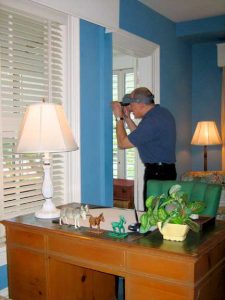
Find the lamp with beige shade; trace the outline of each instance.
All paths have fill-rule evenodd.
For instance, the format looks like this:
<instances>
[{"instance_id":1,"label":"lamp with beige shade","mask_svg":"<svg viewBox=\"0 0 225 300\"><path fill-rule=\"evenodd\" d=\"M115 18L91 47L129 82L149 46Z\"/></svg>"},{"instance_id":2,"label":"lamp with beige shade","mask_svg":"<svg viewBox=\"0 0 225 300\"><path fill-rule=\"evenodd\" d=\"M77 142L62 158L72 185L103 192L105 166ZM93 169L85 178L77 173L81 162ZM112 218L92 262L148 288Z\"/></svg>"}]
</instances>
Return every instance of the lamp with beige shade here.
<instances>
[{"instance_id":1,"label":"lamp with beige shade","mask_svg":"<svg viewBox=\"0 0 225 300\"><path fill-rule=\"evenodd\" d=\"M218 145L222 143L216 124L214 121L200 121L202 122L198 122L192 139L191 144L196 145L200 145L204 146L204 171L207 171L207 146L210 145Z\"/></svg>"},{"instance_id":2,"label":"lamp with beige shade","mask_svg":"<svg viewBox=\"0 0 225 300\"><path fill-rule=\"evenodd\" d=\"M43 102L30 105L27 109L21 125L18 141L16 148L16 153L44 153L44 161L43 165L44 171L44 177L42 189L42 193L45 199L45 201L41 209L35 213L35 216L39 218L57 218L60 214L60 210L56 208L52 201L53 193L53 188L50 171L51 167L49 153L69 151L77 150L78 147L73 137L72 133L65 116L62 106L57 104Z\"/></svg>"}]
</instances>

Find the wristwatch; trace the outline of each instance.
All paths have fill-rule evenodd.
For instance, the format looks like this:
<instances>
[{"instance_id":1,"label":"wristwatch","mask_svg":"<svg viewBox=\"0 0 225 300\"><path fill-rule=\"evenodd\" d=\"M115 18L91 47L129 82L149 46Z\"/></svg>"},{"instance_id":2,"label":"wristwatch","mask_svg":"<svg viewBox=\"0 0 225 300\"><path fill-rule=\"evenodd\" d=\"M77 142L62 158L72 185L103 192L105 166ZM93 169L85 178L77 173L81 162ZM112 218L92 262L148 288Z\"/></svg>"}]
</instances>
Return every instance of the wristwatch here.
<instances>
[{"instance_id":1,"label":"wristwatch","mask_svg":"<svg viewBox=\"0 0 225 300\"><path fill-rule=\"evenodd\" d=\"M120 121L121 119L123 122L124 118L122 117L115 117L116 122Z\"/></svg>"}]
</instances>

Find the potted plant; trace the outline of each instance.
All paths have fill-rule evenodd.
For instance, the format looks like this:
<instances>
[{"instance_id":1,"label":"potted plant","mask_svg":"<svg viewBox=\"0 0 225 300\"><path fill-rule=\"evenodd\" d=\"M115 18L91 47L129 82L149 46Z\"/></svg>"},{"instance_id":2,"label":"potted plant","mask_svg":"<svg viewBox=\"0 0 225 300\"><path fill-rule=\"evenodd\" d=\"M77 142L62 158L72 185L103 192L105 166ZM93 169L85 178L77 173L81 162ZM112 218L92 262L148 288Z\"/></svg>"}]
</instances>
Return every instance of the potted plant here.
<instances>
[{"instance_id":1,"label":"potted plant","mask_svg":"<svg viewBox=\"0 0 225 300\"><path fill-rule=\"evenodd\" d=\"M149 231L152 227L157 226L162 234L164 239L167 239L181 241L185 239L188 231L190 229L197 233L200 229L199 223L192 220L191 215L200 213L204 208L205 206L203 201L196 201L192 202L188 201L188 197L181 189L181 185L173 185L170 189L167 195L163 194L157 197L151 195L146 201L147 211L141 216L140 221L141 222L140 231L142 233Z\"/></svg>"}]
</instances>

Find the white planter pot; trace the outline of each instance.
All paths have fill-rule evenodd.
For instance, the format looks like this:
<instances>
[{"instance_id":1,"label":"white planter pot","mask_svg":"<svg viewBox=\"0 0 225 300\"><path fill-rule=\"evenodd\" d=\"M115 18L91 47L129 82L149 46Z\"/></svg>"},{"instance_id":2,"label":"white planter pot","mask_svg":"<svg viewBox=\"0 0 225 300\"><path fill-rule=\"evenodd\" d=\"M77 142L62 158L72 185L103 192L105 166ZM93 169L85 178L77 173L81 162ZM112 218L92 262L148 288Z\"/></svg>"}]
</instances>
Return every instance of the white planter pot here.
<instances>
[{"instance_id":1,"label":"white planter pot","mask_svg":"<svg viewBox=\"0 0 225 300\"><path fill-rule=\"evenodd\" d=\"M181 241L185 240L186 237L189 230L189 228L187 225L175 224L171 224L169 223L163 226L163 228L160 226L162 226L162 222L158 222L157 224L160 232L163 236L163 239L175 241Z\"/></svg>"}]
</instances>

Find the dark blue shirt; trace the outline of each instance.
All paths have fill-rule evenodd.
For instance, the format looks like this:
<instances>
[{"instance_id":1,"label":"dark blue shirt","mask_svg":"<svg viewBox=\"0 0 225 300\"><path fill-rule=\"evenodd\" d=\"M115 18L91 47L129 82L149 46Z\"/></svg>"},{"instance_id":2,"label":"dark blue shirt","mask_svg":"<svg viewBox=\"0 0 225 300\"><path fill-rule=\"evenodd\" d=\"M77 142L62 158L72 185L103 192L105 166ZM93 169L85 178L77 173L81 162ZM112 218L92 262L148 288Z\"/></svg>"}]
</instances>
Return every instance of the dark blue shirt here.
<instances>
[{"instance_id":1,"label":"dark blue shirt","mask_svg":"<svg viewBox=\"0 0 225 300\"><path fill-rule=\"evenodd\" d=\"M176 159L175 156L176 134L176 127L174 118L170 112L165 108L164 108L159 105L155 105L150 111L146 113L139 124L135 130L128 135L129 141L138 149L139 155L143 163L175 163Z\"/></svg>"}]
</instances>

